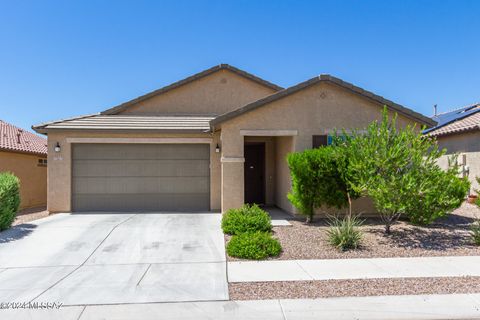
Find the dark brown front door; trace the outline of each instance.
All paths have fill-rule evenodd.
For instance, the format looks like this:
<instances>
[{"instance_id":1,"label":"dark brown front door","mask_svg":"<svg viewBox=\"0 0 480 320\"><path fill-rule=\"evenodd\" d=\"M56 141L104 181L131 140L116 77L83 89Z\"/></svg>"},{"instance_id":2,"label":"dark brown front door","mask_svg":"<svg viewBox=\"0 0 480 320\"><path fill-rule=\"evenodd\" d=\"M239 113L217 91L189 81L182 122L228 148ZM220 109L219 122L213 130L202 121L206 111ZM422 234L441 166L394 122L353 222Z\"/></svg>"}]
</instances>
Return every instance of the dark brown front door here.
<instances>
[{"instance_id":1,"label":"dark brown front door","mask_svg":"<svg viewBox=\"0 0 480 320\"><path fill-rule=\"evenodd\" d=\"M250 203L265 204L265 143L259 143L257 144L246 144L244 149L245 161L244 173L245 191L244 195L245 199L245 203Z\"/></svg>"}]
</instances>

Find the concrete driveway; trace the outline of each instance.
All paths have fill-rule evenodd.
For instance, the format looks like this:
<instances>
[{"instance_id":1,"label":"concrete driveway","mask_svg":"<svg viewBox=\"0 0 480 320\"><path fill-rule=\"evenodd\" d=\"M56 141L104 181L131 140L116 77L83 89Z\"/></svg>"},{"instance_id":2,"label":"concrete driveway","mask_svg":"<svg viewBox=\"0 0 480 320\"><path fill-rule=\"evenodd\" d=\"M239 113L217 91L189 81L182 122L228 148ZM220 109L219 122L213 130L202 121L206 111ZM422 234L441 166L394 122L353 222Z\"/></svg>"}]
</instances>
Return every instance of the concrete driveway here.
<instances>
[{"instance_id":1,"label":"concrete driveway","mask_svg":"<svg viewBox=\"0 0 480 320\"><path fill-rule=\"evenodd\" d=\"M224 243L220 227L221 214L164 214L121 214L89 213L85 214L59 214L26 224L22 224L0 233L0 294L2 302L60 302L66 305L77 305L218 300L228 300Z\"/></svg>"}]
</instances>

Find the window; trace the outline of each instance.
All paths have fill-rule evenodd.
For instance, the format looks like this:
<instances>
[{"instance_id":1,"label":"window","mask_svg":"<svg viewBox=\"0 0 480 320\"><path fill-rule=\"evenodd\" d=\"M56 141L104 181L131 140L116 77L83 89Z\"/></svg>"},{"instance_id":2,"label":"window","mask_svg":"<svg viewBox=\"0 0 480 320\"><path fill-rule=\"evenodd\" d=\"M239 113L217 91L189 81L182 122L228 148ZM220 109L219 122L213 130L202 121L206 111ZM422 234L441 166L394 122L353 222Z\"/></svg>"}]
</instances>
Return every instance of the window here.
<instances>
[{"instance_id":1,"label":"window","mask_svg":"<svg viewBox=\"0 0 480 320\"><path fill-rule=\"evenodd\" d=\"M312 147L315 148L319 148L319 147L328 145L328 135L313 135L312 138Z\"/></svg>"},{"instance_id":2,"label":"window","mask_svg":"<svg viewBox=\"0 0 480 320\"><path fill-rule=\"evenodd\" d=\"M331 130L325 130L326 134L322 135L313 135L312 138L312 146L313 148L317 148L321 146L325 146L332 145L332 144L334 140L334 136L336 136L342 140L344 141L346 137L343 133L343 132L348 136L352 135L352 131L350 130L337 131L333 129ZM365 134L367 130L356 130L357 133L361 134Z\"/></svg>"},{"instance_id":3,"label":"window","mask_svg":"<svg viewBox=\"0 0 480 320\"><path fill-rule=\"evenodd\" d=\"M46 167L47 165L47 159L41 158L37 160L39 161L38 162L37 166Z\"/></svg>"}]
</instances>

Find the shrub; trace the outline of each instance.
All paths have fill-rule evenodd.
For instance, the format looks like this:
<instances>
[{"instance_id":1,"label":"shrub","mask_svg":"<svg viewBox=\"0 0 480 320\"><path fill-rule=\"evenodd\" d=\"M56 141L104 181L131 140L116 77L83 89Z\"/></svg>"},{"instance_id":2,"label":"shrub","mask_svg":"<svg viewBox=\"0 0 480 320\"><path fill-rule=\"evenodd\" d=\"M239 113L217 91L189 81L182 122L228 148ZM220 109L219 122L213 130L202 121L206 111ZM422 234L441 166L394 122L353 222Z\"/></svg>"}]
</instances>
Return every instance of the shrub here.
<instances>
[{"instance_id":1,"label":"shrub","mask_svg":"<svg viewBox=\"0 0 480 320\"><path fill-rule=\"evenodd\" d=\"M292 190L288 195L288 199L301 213L307 217L307 222L312 221L315 209L323 206L341 208L346 207L349 203L352 196L348 187L343 178L340 170L347 161L343 157L344 153L338 152L336 147L332 146L326 146L318 148L290 154L287 159L292 178Z\"/></svg>"},{"instance_id":2,"label":"shrub","mask_svg":"<svg viewBox=\"0 0 480 320\"><path fill-rule=\"evenodd\" d=\"M246 204L240 208L228 210L222 217L222 226L223 232L227 234L236 235L247 232L256 232L254 231L269 232L272 228L270 215L255 204L251 205Z\"/></svg>"},{"instance_id":3,"label":"shrub","mask_svg":"<svg viewBox=\"0 0 480 320\"><path fill-rule=\"evenodd\" d=\"M249 232L233 236L226 246L226 250L229 256L247 259L259 260L264 259L270 256L278 256L282 249L278 240L273 238L269 232Z\"/></svg>"},{"instance_id":4,"label":"shrub","mask_svg":"<svg viewBox=\"0 0 480 320\"><path fill-rule=\"evenodd\" d=\"M449 163L455 163L445 171L437 166L433 166L427 171L421 175L417 182L417 193L406 203L405 210L405 214L412 223L422 225L426 225L431 223L437 219L445 216L457 208L461 206L470 188L470 183L467 178L458 178L459 169L456 163L456 157L453 157Z\"/></svg>"},{"instance_id":5,"label":"shrub","mask_svg":"<svg viewBox=\"0 0 480 320\"><path fill-rule=\"evenodd\" d=\"M4 172L6 173L0 173L0 231L4 230L9 228L13 222L20 204L20 196L19 192L20 186L19 179L14 175L10 173Z\"/></svg>"},{"instance_id":6,"label":"shrub","mask_svg":"<svg viewBox=\"0 0 480 320\"><path fill-rule=\"evenodd\" d=\"M336 217L332 218L329 223L330 227L327 231L328 241L331 245L342 251L358 248L363 237L362 233L359 229L363 222L356 217L347 216L346 218L340 219Z\"/></svg>"},{"instance_id":7,"label":"shrub","mask_svg":"<svg viewBox=\"0 0 480 320\"><path fill-rule=\"evenodd\" d=\"M466 184L452 172L444 172L438 166L437 161L445 152L440 151L434 139L424 135L413 126L399 129L396 122L396 115L390 119L385 106L381 122L376 121L370 124L364 133L353 132L352 136L346 139L344 148L349 160L347 173L345 179L352 189L359 193L367 195L372 198L377 209L385 225L385 232L390 234L390 228L402 215L409 214L411 219L419 223L429 223L438 217L446 214L452 208L456 207L460 198L464 198L465 194L461 195ZM440 183L452 184L451 188Z\"/></svg>"},{"instance_id":8,"label":"shrub","mask_svg":"<svg viewBox=\"0 0 480 320\"><path fill-rule=\"evenodd\" d=\"M474 243L478 246L480 246L480 220L476 220L471 226L472 236Z\"/></svg>"}]
</instances>

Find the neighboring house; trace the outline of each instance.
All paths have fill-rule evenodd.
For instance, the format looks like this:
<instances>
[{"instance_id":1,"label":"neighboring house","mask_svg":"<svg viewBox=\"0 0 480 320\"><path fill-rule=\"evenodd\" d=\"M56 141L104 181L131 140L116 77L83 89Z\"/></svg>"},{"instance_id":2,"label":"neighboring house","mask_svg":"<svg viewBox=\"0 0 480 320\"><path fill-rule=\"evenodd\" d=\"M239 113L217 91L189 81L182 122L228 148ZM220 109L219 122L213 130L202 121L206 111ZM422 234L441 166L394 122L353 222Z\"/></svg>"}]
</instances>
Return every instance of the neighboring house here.
<instances>
[{"instance_id":1,"label":"neighboring house","mask_svg":"<svg viewBox=\"0 0 480 320\"><path fill-rule=\"evenodd\" d=\"M285 156L289 153L328 143L328 135L336 128L364 128L373 120L380 119L383 106L387 105L390 111L397 113L400 126L414 123L430 126L436 124L433 120L393 102L329 75L322 75L285 89L231 66L222 64L97 114L46 123L32 127L38 132L48 135L49 175L48 210L53 211L180 211L226 210L250 202L274 205L291 212L292 208L286 197L292 184ZM358 211L368 211L372 208L359 203Z\"/></svg>"},{"instance_id":2,"label":"neighboring house","mask_svg":"<svg viewBox=\"0 0 480 320\"><path fill-rule=\"evenodd\" d=\"M47 140L41 137L10 124L0 120L0 172L10 171L20 179L20 194L21 200L20 209L35 207L45 206L47 202Z\"/></svg>"},{"instance_id":3,"label":"neighboring house","mask_svg":"<svg viewBox=\"0 0 480 320\"><path fill-rule=\"evenodd\" d=\"M458 154L458 163L462 165L463 174L467 175L472 184L471 192L475 189L479 189L480 187L475 178L480 176L480 104L474 104L469 106L457 109L456 110L436 115L432 119L438 122L438 125L426 131L428 135L436 137L438 144L441 149L445 148L447 151L446 155L440 159L440 165L445 168L448 166L448 158L454 154Z\"/></svg>"}]
</instances>

